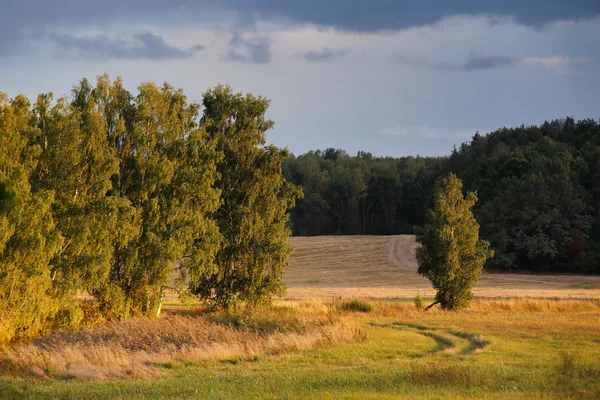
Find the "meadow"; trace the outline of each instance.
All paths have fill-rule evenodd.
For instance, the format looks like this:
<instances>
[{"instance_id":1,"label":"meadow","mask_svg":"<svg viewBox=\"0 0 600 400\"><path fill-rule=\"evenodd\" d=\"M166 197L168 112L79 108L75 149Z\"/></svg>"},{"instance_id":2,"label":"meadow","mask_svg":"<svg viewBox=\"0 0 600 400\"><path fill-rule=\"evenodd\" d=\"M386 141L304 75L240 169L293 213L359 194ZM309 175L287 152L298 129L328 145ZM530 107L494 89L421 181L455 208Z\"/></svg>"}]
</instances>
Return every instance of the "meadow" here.
<instances>
[{"instance_id":1,"label":"meadow","mask_svg":"<svg viewBox=\"0 0 600 400\"><path fill-rule=\"evenodd\" d=\"M424 305L431 301L431 288L417 274L413 254L415 241L409 236L383 237L291 238L296 251L285 279L289 287L288 296L267 307L221 311L196 304L187 306L170 299L159 319L140 317L73 331L67 330L7 347L0 355L0 397L10 399L137 399L191 399L258 399L481 398L515 399L520 398L600 398L600 303L596 276L484 274L475 290L477 297L468 309L452 312L435 307L424 313L413 304L416 293L424 296Z\"/></svg>"},{"instance_id":2,"label":"meadow","mask_svg":"<svg viewBox=\"0 0 600 400\"><path fill-rule=\"evenodd\" d=\"M279 398L302 399L343 398L531 398L598 398L600 391L600 303L595 300L511 299L484 299L475 301L469 309L457 313L433 309L425 313L416 309L411 301L299 302L282 302L269 309L225 314L174 307L159 320L135 320L120 324L117 340L110 340L109 328L101 326L84 335L108 338L111 344L99 349L96 357L85 358L74 350L76 340L64 334L28 344L29 349L20 366L16 357L2 359L3 375L0 382L3 398L85 398L89 399L174 398ZM111 358L133 338L137 338L141 349L124 351L130 358ZM190 336L192 323L211 328L198 330L208 336L196 342Z\"/></svg>"}]
</instances>

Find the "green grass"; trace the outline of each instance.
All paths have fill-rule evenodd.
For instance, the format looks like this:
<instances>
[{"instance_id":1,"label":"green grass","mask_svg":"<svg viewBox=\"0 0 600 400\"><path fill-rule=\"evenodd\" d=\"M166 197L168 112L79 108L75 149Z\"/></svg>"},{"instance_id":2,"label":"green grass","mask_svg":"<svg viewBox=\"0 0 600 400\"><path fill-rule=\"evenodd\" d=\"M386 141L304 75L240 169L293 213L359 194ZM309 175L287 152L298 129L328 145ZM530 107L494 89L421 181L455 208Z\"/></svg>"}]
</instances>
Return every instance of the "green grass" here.
<instances>
[{"instance_id":1,"label":"green grass","mask_svg":"<svg viewBox=\"0 0 600 400\"><path fill-rule=\"evenodd\" d=\"M456 312L431 311L418 313L411 302L374 304L371 314L351 313L346 317L360 323L368 335L364 342L256 358L251 360L238 359L206 362L175 362L158 365L163 377L146 380L81 381L71 380L44 380L24 378L0 378L0 398L65 399L71 398L98 399L161 399L166 398L233 399L328 399L396 399L400 397L433 399L466 398L532 399L539 398L600 398L600 311L578 311L577 307L556 307L562 311L532 312L515 309L510 311L487 310L481 305L471 310Z\"/></svg>"}]
</instances>

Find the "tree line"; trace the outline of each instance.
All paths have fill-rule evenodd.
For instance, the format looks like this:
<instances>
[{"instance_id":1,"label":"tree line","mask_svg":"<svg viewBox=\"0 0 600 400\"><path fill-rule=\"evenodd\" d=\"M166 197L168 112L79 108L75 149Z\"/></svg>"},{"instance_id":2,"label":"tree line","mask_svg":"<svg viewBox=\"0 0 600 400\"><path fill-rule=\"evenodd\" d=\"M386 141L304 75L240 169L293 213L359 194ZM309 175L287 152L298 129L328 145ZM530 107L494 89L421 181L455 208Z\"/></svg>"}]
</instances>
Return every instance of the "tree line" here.
<instances>
[{"instance_id":1,"label":"tree line","mask_svg":"<svg viewBox=\"0 0 600 400\"><path fill-rule=\"evenodd\" d=\"M590 119L575 121L572 117L544 123L538 126L503 128L485 135L475 134L471 140L454 149L449 157L375 157L366 151L350 157L344 150L330 148L290 157L284 162L283 169L286 179L303 188L304 196L291 212L292 231L296 235L386 234L409 234L426 222L427 210L433 207L435 181L452 173L462 180L465 190L476 192L479 199L473 210L480 227L481 237L490 242L496 256L486 262L486 268L583 273L600 273L600 123Z\"/></svg>"},{"instance_id":2,"label":"tree line","mask_svg":"<svg viewBox=\"0 0 600 400\"><path fill-rule=\"evenodd\" d=\"M266 98L235 93L227 86L218 86L203 94L202 104L189 102L183 92L168 85L142 84L135 96L124 88L122 80L101 76L93 86L86 78L73 88L72 95L55 100L51 93L39 95L33 105L23 94L11 99L0 93L0 343L26 338L51 329L80 326L94 321L159 314L165 289L177 290L223 306L260 303L282 292L281 276L291 251L288 241L288 211L302 191L284 178L280 170L288 152L265 144L265 133L274 123L264 117L270 102ZM90 300L79 301L84 293Z\"/></svg>"}]
</instances>

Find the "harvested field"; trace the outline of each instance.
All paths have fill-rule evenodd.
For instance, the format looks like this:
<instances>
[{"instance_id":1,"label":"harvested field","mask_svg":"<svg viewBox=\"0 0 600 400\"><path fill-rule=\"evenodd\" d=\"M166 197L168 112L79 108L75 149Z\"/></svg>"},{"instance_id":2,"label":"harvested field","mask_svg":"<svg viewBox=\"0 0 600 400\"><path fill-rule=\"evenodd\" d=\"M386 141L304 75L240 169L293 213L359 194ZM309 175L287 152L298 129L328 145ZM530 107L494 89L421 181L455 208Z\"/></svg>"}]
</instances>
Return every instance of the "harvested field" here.
<instances>
[{"instance_id":1,"label":"harvested field","mask_svg":"<svg viewBox=\"0 0 600 400\"><path fill-rule=\"evenodd\" d=\"M399 298L413 297L418 293L427 296L433 296L435 292L431 287L428 280L417 274L417 266L415 256L416 243L413 235L398 235L394 236L342 236L294 237L289 240L295 250L283 281L288 285L287 299L328 298L342 297ZM600 298L600 276L565 275L551 274L493 273L484 272L474 291L475 296L484 297L584 298Z\"/></svg>"}]
</instances>

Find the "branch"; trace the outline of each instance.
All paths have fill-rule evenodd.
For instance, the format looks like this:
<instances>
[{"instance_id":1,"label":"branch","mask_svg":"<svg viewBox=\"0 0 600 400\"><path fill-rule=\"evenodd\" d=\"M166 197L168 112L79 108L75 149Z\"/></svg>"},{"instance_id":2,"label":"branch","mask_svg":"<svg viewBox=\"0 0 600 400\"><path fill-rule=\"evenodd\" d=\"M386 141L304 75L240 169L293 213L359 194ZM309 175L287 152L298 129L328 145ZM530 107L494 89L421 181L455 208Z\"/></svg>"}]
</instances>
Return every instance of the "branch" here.
<instances>
[{"instance_id":1,"label":"branch","mask_svg":"<svg viewBox=\"0 0 600 400\"><path fill-rule=\"evenodd\" d=\"M435 302L431 304L425 308L424 308L423 312L424 310L424 312L428 310L434 306L440 303L440 301L435 301Z\"/></svg>"}]
</instances>

